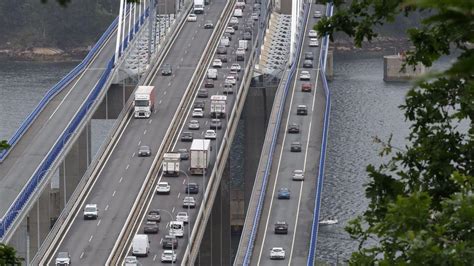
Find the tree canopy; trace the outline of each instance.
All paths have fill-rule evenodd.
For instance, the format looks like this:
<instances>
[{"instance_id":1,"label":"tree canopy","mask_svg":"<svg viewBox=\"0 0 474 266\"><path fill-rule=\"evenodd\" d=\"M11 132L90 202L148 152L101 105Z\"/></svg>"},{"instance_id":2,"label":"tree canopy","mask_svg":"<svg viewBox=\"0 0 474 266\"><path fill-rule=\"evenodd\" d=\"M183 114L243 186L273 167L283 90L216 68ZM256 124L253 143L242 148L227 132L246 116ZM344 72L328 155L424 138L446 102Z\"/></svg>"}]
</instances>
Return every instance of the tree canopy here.
<instances>
[{"instance_id":1,"label":"tree canopy","mask_svg":"<svg viewBox=\"0 0 474 266\"><path fill-rule=\"evenodd\" d=\"M11 247L2 243L0 243L0 265L21 265L22 259L17 257L16 255L16 251Z\"/></svg>"},{"instance_id":2,"label":"tree canopy","mask_svg":"<svg viewBox=\"0 0 474 266\"><path fill-rule=\"evenodd\" d=\"M365 41L370 41L377 36L376 27L387 23L395 22L396 17L414 12L424 12L425 16L420 27L407 29L407 34L414 48L407 52L406 67L415 67L419 62L429 67L443 55L457 58L447 70L429 74L417 82L407 95L404 104L400 107L410 125L410 133L405 147L401 148L391 146L390 140L383 142L382 156L388 157L388 161L377 166L371 165L367 166L369 181L366 188L366 195L369 199L368 209L359 217L352 221L346 229L354 239L359 241L359 250L351 255L350 263L356 265L391 264L431 265L471 265L474 261L474 196L473 192L474 174L474 49L474 0L355 0L346 5L340 1L334 1L337 10L332 18L323 18L314 28L322 34L329 34L332 40L335 32L344 32L354 39L355 45L361 47Z\"/></svg>"}]
</instances>

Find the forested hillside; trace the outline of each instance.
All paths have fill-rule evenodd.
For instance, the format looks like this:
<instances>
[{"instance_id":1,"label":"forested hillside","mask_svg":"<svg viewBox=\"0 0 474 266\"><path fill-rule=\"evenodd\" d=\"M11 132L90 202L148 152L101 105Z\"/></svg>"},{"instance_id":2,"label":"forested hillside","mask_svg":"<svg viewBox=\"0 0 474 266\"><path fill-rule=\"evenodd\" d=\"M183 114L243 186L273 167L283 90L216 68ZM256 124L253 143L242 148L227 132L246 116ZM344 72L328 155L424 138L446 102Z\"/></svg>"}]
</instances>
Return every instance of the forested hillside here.
<instances>
[{"instance_id":1,"label":"forested hillside","mask_svg":"<svg viewBox=\"0 0 474 266\"><path fill-rule=\"evenodd\" d=\"M119 1L115 0L74 0L65 7L60 6L55 0L49 0L45 5L39 0L0 0L0 37L0 48L5 49L12 49L16 50L37 47L53 47L68 50L76 48L85 47L94 44L103 32L118 14Z\"/></svg>"}]
</instances>

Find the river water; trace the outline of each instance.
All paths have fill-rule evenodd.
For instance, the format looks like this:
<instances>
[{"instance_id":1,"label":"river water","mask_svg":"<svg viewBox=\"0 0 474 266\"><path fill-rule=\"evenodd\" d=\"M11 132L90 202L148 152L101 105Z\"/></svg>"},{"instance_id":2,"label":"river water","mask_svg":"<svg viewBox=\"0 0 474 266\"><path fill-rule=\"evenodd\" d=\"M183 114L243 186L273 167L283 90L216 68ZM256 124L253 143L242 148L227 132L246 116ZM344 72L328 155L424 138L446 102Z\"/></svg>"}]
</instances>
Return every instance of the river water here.
<instances>
[{"instance_id":1,"label":"river water","mask_svg":"<svg viewBox=\"0 0 474 266\"><path fill-rule=\"evenodd\" d=\"M367 201L364 195L364 184L368 181L365 168L368 163L379 164L382 160L378 155L380 146L372 141L372 137L377 136L385 140L393 133L393 144L403 147L404 139L408 132L402 113L398 108L407 92L409 84L383 83L383 56L351 57L336 54L334 60L335 80L329 83L332 94L332 104L326 165L326 175L323 192L322 209L322 218L334 216L340 221L337 225L321 227L317 249L318 259L333 263L348 258L351 252L357 248L357 244L350 240L343 228L349 220L362 213L367 205ZM63 77L76 63L0 62L0 139L8 139L15 131L24 119L33 109L48 89ZM105 136L113 121L95 120L92 125L93 143L93 154L97 150L100 142Z\"/></svg>"}]
</instances>

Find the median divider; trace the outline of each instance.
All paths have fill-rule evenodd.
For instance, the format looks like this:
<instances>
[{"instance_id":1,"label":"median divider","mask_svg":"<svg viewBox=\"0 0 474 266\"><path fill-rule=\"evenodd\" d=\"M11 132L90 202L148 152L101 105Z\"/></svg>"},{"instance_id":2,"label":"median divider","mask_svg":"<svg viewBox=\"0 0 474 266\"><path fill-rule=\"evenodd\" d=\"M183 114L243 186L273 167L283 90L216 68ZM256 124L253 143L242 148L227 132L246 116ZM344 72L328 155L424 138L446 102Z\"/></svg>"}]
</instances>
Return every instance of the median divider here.
<instances>
[{"instance_id":1,"label":"median divider","mask_svg":"<svg viewBox=\"0 0 474 266\"><path fill-rule=\"evenodd\" d=\"M185 122L187 111L192 105L195 93L197 94L202 77L206 74L207 67L198 67L208 65L212 59L220 39L215 37L217 33L219 37L225 29L225 26L230 18L236 0L227 1L224 11L219 19L207 45L192 77L191 82L187 88L184 96L181 101L166 133L164 139L159 148L156 156L139 193L125 224L117 240L107 261L107 265L116 265L121 264L127 252L135 232L138 231L140 218L145 212L146 202L152 199L154 192L154 188L156 184L164 153L170 149L174 139L178 137L177 133L181 124Z\"/></svg>"}]
</instances>

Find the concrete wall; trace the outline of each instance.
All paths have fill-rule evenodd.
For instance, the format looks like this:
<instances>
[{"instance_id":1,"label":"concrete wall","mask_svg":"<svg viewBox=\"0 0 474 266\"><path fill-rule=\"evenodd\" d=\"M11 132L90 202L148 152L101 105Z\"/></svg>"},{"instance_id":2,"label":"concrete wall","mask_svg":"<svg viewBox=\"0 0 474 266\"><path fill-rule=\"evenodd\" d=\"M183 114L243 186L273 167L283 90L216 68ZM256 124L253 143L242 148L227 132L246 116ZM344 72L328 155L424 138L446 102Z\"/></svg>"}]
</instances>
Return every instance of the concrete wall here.
<instances>
[{"instance_id":1,"label":"concrete wall","mask_svg":"<svg viewBox=\"0 0 474 266\"><path fill-rule=\"evenodd\" d=\"M424 65L420 64L417 65L415 71L412 66L407 66L405 70L401 71L404 61L404 57L399 54L397 55L392 55L384 56L384 78L383 76L384 81L407 81L418 77L424 74L426 70Z\"/></svg>"}]
</instances>

